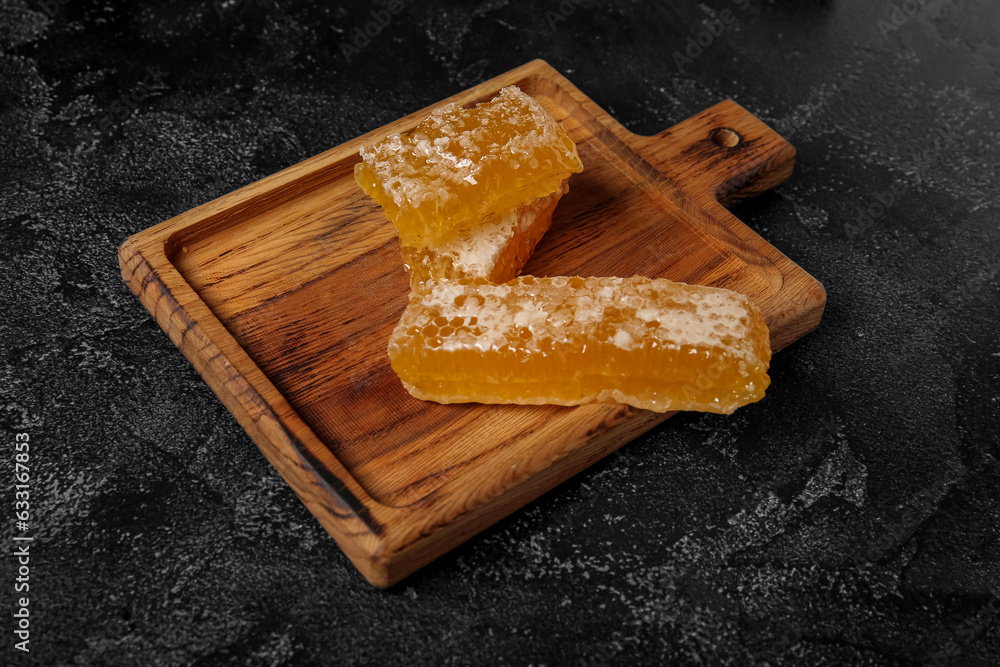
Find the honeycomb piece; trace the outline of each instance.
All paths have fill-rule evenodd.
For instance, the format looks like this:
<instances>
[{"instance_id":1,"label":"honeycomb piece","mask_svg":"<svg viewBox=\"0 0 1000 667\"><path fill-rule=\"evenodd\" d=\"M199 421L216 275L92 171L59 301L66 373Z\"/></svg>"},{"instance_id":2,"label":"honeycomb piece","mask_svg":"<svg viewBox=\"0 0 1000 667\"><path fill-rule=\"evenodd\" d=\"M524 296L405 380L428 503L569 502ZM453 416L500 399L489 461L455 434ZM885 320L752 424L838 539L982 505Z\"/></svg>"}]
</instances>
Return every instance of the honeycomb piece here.
<instances>
[{"instance_id":1,"label":"honeycomb piece","mask_svg":"<svg viewBox=\"0 0 1000 667\"><path fill-rule=\"evenodd\" d=\"M538 242L549 228L554 210L559 200L569 187L565 181L560 189L551 194L505 212L490 214L480 225L461 233L453 240L421 248L403 245L402 249L403 261L409 273L412 289L419 289L423 282L430 279L458 279L464 277L483 277L492 283L502 283L517 277Z\"/></svg>"},{"instance_id":2,"label":"honeycomb piece","mask_svg":"<svg viewBox=\"0 0 1000 667\"><path fill-rule=\"evenodd\" d=\"M462 232L472 229L493 214L499 216L559 191L567 177L583 169L574 143L563 128L538 102L512 85L502 89L497 97L468 110L453 102L436 110L410 132L390 135L373 146L360 149L362 160L355 167L355 180L381 207L397 228L403 246L421 249L452 241Z\"/></svg>"},{"instance_id":3,"label":"honeycomb piece","mask_svg":"<svg viewBox=\"0 0 1000 667\"><path fill-rule=\"evenodd\" d=\"M768 329L758 308L744 296L733 291L646 278L537 278L526 276L495 286L482 279L428 281L425 291L415 291L391 337L388 350L392 367L413 397L445 403L467 402L576 405L593 402L617 402L655 411L692 410L729 414L736 408L761 399L770 381L767 372L771 355Z\"/></svg>"}]
</instances>

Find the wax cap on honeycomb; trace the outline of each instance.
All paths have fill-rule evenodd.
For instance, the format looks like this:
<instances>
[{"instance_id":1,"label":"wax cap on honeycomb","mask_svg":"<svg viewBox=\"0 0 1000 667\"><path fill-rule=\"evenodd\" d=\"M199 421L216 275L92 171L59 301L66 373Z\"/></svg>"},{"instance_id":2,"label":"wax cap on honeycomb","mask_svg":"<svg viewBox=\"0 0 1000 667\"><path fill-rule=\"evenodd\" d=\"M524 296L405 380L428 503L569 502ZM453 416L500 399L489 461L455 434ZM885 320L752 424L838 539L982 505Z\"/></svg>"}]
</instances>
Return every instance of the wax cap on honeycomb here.
<instances>
[{"instance_id":1,"label":"wax cap on honeycomb","mask_svg":"<svg viewBox=\"0 0 1000 667\"><path fill-rule=\"evenodd\" d=\"M481 279L427 282L426 291L414 292L389 342L390 364L414 397L446 403L467 402L577 405L597 401L618 402L653 410L699 410L729 414L739 406L761 399L769 382L767 371L771 355L767 327L759 310L744 296L733 291L648 278L536 278L527 276L496 286Z\"/></svg>"}]
</instances>

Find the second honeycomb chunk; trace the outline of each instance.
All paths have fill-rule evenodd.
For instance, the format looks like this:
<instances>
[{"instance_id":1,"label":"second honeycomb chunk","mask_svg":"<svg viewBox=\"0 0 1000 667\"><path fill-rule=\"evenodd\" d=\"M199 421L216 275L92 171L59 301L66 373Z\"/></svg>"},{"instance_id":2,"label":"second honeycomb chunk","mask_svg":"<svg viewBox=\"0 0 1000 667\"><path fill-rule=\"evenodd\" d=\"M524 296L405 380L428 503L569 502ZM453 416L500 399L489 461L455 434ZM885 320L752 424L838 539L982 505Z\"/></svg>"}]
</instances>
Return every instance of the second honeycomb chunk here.
<instances>
[{"instance_id":1,"label":"second honeycomb chunk","mask_svg":"<svg viewBox=\"0 0 1000 667\"><path fill-rule=\"evenodd\" d=\"M430 281L426 290L411 293L410 301L391 337L388 348L391 365L411 395L443 403L465 402L575 405L592 402L618 402L656 411L695 410L729 414L738 407L762 398L769 383L767 372L771 354L768 329L758 308L744 296L733 291L648 278L537 278L525 276L501 285L492 285L483 280Z\"/></svg>"}]
</instances>

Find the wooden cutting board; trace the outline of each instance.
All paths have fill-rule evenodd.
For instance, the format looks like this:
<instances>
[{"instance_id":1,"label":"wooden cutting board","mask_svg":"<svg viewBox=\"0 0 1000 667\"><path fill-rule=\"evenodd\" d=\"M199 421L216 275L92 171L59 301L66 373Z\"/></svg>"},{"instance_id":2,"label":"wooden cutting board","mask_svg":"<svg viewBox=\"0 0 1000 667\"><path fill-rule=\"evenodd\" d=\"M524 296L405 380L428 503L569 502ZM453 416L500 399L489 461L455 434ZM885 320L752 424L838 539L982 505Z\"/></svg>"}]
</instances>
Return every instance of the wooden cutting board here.
<instances>
[{"instance_id":1,"label":"wooden cutting board","mask_svg":"<svg viewBox=\"0 0 1000 667\"><path fill-rule=\"evenodd\" d=\"M352 178L360 146L413 127L431 111L427 108L128 238L119 250L123 278L360 571L374 586L389 586L669 417L620 405L552 406L442 405L411 399L389 367L386 342L407 300L408 284L393 227ZM448 99L467 105L492 98L505 85L516 84L560 120L576 143L585 166L558 207L552 226L524 271L536 275L643 275L730 288L748 294L764 312L776 351L818 326L826 296L822 285L730 214L724 205L769 189L790 176L796 151L780 136L731 100L719 104L655 136L632 135L545 62L536 60Z\"/></svg>"}]
</instances>

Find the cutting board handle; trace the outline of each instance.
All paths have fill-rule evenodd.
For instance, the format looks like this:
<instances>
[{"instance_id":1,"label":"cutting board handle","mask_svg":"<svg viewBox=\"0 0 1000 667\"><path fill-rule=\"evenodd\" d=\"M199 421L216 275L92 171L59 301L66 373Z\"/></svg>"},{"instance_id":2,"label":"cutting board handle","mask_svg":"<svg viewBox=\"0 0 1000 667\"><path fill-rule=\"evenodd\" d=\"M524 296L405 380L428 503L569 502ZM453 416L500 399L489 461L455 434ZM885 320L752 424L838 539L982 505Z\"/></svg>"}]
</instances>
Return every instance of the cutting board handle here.
<instances>
[{"instance_id":1,"label":"cutting board handle","mask_svg":"<svg viewBox=\"0 0 1000 667\"><path fill-rule=\"evenodd\" d=\"M633 145L644 158L702 204L707 205L716 201L726 206L769 190L785 180L792 172L796 152L794 147L762 121L732 100L726 100L654 136L637 136Z\"/></svg>"}]
</instances>

